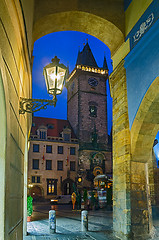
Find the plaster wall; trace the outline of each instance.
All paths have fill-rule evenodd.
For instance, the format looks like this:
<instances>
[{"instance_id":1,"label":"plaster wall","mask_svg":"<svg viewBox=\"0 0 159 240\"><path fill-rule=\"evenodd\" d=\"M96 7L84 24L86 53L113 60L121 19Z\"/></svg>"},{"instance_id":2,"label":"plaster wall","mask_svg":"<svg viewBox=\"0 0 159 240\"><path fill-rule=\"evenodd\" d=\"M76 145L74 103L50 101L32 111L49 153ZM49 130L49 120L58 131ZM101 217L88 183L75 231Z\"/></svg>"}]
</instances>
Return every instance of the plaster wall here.
<instances>
[{"instance_id":1,"label":"plaster wall","mask_svg":"<svg viewBox=\"0 0 159 240\"><path fill-rule=\"evenodd\" d=\"M1 118L3 123L2 118L6 116L5 123L7 128L7 132L6 136L2 135L4 138L4 144L6 138L6 146L5 155L3 155L2 169L5 176L5 181L3 185L4 178L2 174L2 187L5 187L5 194L4 199L1 204L3 205L2 212L3 210L2 216L1 235L2 239L12 240L17 239L23 239L23 199L24 167L25 145L26 136L27 136L31 120L28 116L19 116L19 98L24 96L28 98L31 91L31 73L29 51L27 47L27 42L23 16L22 15L22 9L19 1L1 1L0 3L0 37L1 66L3 75L3 83L5 91L1 97L4 96L5 100L0 102L0 106L3 112ZM4 110L4 101L6 106L6 115ZM5 132L5 125L3 130Z\"/></svg>"},{"instance_id":2,"label":"plaster wall","mask_svg":"<svg viewBox=\"0 0 159 240\"><path fill-rule=\"evenodd\" d=\"M159 21L157 21L151 28L143 37L133 50L131 51L125 59L125 63L127 82L128 107L129 117L130 128L131 128L135 117L142 100L149 87L154 80L159 74L159 48L158 44L159 34L158 25L159 27Z\"/></svg>"}]
</instances>

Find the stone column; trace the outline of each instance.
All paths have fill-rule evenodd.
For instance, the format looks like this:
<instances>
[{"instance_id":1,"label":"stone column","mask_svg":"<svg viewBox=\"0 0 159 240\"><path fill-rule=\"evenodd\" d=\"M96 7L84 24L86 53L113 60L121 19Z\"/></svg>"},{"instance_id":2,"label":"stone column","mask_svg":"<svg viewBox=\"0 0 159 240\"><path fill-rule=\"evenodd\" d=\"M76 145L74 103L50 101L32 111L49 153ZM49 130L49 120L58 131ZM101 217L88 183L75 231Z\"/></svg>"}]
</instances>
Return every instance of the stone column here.
<instances>
[{"instance_id":1,"label":"stone column","mask_svg":"<svg viewBox=\"0 0 159 240\"><path fill-rule=\"evenodd\" d=\"M128 110L127 95L126 76L126 72L124 66L124 61L121 61L120 63L113 72L110 77L110 82L111 94L113 98L113 229L116 236L123 240L126 239L131 239L135 240L142 239L146 239L149 235L152 229L152 215L150 194L149 179L149 175L148 168L150 164L146 163L149 160L144 158L142 162L140 157L138 160L137 156L132 156L131 149L131 143L132 141L129 127Z\"/></svg>"},{"instance_id":2,"label":"stone column","mask_svg":"<svg viewBox=\"0 0 159 240\"><path fill-rule=\"evenodd\" d=\"M152 212L151 207L150 190L149 186L148 167L148 163L138 162L132 160L131 163L131 209L132 229L133 239L147 239L152 229Z\"/></svg>"},{"instance_id":3,"label":"stone column","mask_svg":"<svg viewBox=\"0 0 159 240\"><path fill-rule=\"evenodd\" d=\"M130 139L130 135L128 115L127 93L126 78L126 71L124 67L124 61L122 61L116 68L113 72L110 77L110 84L111 94L113 98L113 228L115 235L123 240L131 238L131 206L130 193L131 189L130 180L130 164L131 156L130 154L131 150L130 143L131 145Z\"/></svg>"}]
</instances>

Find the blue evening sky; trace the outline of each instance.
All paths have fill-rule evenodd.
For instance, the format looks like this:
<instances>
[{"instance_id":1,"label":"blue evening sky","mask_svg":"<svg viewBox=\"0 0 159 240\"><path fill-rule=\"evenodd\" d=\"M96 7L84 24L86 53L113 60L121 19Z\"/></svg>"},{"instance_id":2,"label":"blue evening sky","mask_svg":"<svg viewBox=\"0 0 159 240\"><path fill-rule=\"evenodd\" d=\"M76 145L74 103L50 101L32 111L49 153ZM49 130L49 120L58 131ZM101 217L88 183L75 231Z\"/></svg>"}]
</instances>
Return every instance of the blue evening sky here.
<instances>
[{"instance_id":1,"label":"blue evening sky","mask_svg":"<svg viewBox=\"0 0 159 240\"><path fill-rule=\"evenodd\" d=\"M65 32L58 32L49 34L37 40L34 44L33 57L34 55L33 70L32 74L33 78L33 98L52 99L52 96L49 96L46 89L45 81L43 75L43 67L50 63L52 58L56 55L60 59L60 63L62 63L69 67L70 73L74 68L76 63L78 51L83 49L83 44L87 42L87 39L93 54L99 67L103 67L104 54L107 60L109 71L109 75L112 71L111 56L109 48L102 42L96 38L90 35L84 33L72 31ZM37 116L62 119L67 119L67 91L64 87L63 93L57 97L57 104L55 108L51 106L48 107L47 110L41 110L33 115ZM107 93L108 97L108 134L110 134L112 123L112 104L109 89ZM106 87L109 88L108 82Z\"/></svg>"}]
</instances>

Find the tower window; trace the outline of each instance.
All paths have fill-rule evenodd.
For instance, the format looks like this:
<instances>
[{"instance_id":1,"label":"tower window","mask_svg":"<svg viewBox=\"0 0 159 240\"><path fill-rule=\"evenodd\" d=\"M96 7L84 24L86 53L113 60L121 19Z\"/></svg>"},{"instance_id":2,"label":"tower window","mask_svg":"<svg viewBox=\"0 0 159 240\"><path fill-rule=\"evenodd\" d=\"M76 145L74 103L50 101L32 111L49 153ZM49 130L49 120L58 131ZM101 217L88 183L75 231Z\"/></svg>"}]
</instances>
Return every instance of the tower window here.
<instances>
[{"instance_id":1,"label":"tower window","mask_svg":"<svg viewBox=\"0 0 159 240\"><path fill-rule=\"evenodd\" d=\"M97 107L95 106L89 106L90 116L93 117L97 117Z\"/></svg>"}]
</instances>

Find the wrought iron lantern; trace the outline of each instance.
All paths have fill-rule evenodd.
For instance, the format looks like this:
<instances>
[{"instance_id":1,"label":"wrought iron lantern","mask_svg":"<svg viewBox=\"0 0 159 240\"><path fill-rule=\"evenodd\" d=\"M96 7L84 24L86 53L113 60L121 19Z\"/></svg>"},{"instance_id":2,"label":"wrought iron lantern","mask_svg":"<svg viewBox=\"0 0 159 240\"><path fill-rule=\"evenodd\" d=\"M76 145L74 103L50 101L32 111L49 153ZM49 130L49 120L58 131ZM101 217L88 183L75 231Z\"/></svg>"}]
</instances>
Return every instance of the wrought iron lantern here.
<instances>
[{"instance_id":1,"label":"wrought iron lantern","mask_svg":"<svg viewBox=\"0 0 159 240\"><path fill-rule=\"evenodd\" d=\"M52 62L43 68L43 73L45 80L47 88L47 92L52 95L53 95L53 99L52 100L38 99L34 99L20 98L20 107L19 112L20 114L24 114L25 112L32 113L36 112L42 109L46 109L48 105L56 106L57 99L57 95L62 93L63 87L68 73L68 69L64 64L60 64L59 61L61 60L56 57L58 56L55 56L52 60Z\"/></svg>"}]
</instances>

